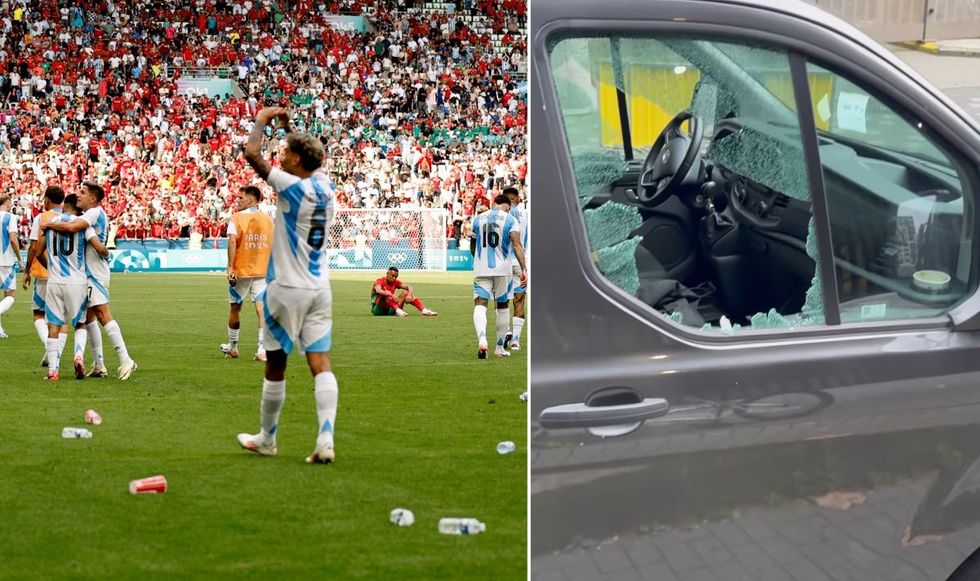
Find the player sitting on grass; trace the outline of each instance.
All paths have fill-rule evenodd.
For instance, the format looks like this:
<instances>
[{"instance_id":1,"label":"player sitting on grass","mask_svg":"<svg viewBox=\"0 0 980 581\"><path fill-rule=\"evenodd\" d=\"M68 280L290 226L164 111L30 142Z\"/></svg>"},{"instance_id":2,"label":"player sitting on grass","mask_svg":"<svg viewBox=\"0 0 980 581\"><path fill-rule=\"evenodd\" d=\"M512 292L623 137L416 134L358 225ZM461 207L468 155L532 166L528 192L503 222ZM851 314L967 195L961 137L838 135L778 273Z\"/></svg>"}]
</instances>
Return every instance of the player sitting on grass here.
<instances>
[{"instance_id":1,"label":"player sitting on grass","mask_svg":"<svg viewBox=\"0 0 980 581\"><path fill-rule=\"evenodd\" d=\"M372 288L371 296L372 302L371 311L372 315L379 316L396 315L400 317L408 316L403 308L406 303L411 304L419 310L423 316L437 316L438 313L425 307L419 298L415 296L412 287L397 279L400 270L395 267L390 267L385 276L376 280ZM404 290L396 296L395 291Z\"/></svg>"},{"instance_id":2,"label":"player sitting on grass","mask_svg":"<svg viewBox=\"0 0 980 581\"><path fill-rule=\"evenodd\" d=\"M321 168L325 154L321 143L310 134L292 133L286 108L270 107L259 111L246 145L245 158L252 168L278 192L271 257L267 276L268 284L264 299L264 322L269 335L266 339L267 359L260 408L261 431L256 434L238 434L237 441L243 448L268 457L277 454L276 434L285 396L285 374L288 356L295 345L304 352L314 380L314 392L319 431L314 452L307 458L307 462L330 463L335 460L334 429L338 398L337 380L331 370L330 352L332 340L332 295L329 280L327 237L336 209L334 188ZM278 152L281 169L273 167L261 154L264 130L275 119L288 132Z\"/></svg>"}]
</instances>

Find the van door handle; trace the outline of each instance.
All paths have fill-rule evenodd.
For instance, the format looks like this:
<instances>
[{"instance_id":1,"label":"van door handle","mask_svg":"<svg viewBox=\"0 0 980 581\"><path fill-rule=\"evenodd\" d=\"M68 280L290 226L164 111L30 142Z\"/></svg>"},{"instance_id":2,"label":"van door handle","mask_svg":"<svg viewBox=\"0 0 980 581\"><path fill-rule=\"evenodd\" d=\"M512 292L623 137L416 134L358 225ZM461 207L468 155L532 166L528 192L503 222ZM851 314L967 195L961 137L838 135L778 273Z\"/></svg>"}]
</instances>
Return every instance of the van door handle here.
<instances>
[{"instance_id":1,"label":"van door handle","mask_svg":"<svg viewBox=\"0 0 980 581\"><path fill-rule=\"evenodd\" d=\"M619 405L601 406L589 406L584 403L567 404L547 408L540 413L539 422L542 427L550 429L575 428L584 428L623 425L642 422L666 414L670 407L668 401L662 398L646 398L639 402Z\"/></svg>"}]
</instances>

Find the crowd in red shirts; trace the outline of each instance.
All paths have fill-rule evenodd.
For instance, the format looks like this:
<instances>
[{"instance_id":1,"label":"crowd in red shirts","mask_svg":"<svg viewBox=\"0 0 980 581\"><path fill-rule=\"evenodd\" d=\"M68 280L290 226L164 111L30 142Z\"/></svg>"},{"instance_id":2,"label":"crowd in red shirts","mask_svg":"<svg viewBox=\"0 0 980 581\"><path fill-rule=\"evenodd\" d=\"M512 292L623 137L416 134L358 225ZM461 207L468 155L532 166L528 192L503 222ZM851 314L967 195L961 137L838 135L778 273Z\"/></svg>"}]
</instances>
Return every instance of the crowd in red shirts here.
<instances>
[{"instance_id":1,"label":"crowd in red shirts","mask_svg":"<svg viewBox=\"0 0 980 581\"><path fill-rule=\"evenodd\" d=\"M330 154L326 167L338 189L338 203L348 207L447 207L460 223L502 186L526 182L526 104L523 87L525 3L515 0L460 0L456 10L423 11L407 2L282 0L75 0L19 1L0 10L0 185L15 195L15 209L25 225L40 210L43 187L56 183L72 193L83 180L95 180L107 189L106 205L117 239L182 237L195 230L207 237L222 236L239 188L258 180L241 155L256 110L269 103L289 106L296 127L319 137ZM185 92L183 82L192 76L228 79L231 93L210 96ZM351 29L336 14L363 17L365 31ZM273 152L281 135L270 135Z\"/></svg>"}]
</instances>

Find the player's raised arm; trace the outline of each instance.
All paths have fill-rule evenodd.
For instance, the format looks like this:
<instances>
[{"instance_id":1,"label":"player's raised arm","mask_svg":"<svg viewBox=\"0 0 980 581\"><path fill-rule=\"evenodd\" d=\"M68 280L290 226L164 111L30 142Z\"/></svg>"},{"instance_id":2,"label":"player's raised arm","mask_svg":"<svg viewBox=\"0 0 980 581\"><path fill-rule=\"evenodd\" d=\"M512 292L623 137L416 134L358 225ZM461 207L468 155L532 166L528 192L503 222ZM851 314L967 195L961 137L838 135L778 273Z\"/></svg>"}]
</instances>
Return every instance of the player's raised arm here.
<instances>
[{"instance_id":1,"label":"player's raised arm","mask_svg":"<svg viewBox=\"0 0 980 581\"><path fill-rule=\"evenodd\" d=\"M272 170L270 162L262 157L261 152L265 127L274 119L285 120L284 126L288 127L288 113L285 108L275 107L266 107L259 111L245 147L245 159L262 179L266 179Z\"/></svg>"}]
</instances>

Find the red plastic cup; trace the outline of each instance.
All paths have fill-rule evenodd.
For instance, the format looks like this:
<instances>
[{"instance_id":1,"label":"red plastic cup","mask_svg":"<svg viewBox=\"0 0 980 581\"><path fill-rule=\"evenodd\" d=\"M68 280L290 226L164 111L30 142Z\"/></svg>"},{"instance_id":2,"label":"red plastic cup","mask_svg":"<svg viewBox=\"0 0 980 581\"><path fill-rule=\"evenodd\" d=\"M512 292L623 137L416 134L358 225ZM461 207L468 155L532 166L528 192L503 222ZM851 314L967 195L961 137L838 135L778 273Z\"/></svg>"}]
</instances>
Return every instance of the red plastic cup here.
<instances>
[{"instance_id":1,"label":"red plastic cup","mask_svg":"<svg viewBox=\"0 0 980 581\"><path fill-rule=\"evenodd\" d=\"M102 423L102 419L100 415L94 410L90 409L85 412L84 417L84 422L95 425L99 425Z\"/></svg>"},{"instance_id":2,"label":"red plastic cup","mask_svg":"<svg viewBox=\"0 0 980 581\"><path fill-rule=\"evenodd\" d=\"M150 477L131 481L129 485L130 493L134 495L145 494L161 494L167 492L167 482L165 476L160 475Z\"/></svg>"}]
</instances>

